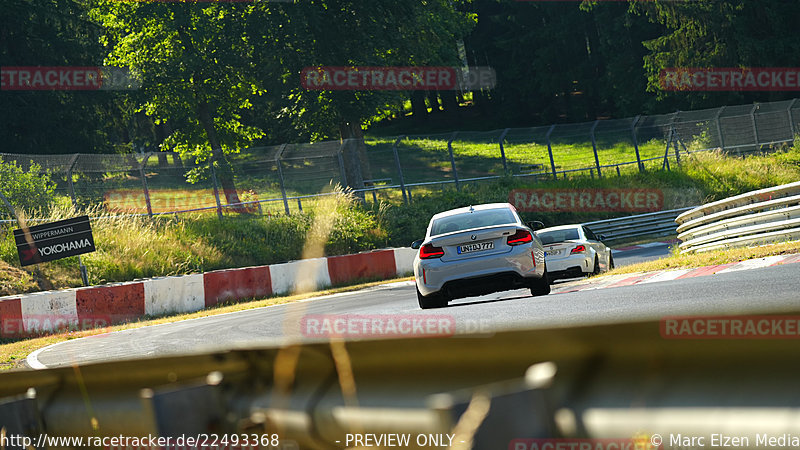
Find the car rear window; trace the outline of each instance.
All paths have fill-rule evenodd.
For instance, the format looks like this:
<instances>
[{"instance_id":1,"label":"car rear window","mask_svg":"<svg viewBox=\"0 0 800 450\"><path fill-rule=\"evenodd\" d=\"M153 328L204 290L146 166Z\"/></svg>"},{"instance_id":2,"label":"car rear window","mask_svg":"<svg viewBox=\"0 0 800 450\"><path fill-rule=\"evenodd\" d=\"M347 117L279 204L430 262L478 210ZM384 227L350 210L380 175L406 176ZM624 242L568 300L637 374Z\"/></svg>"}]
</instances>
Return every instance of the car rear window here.
<instances>
[{"instance_id":1,"label":"car rear window","mask_svg":"<svg viewBox=\"0 0 800 450\"><path fill-rule=\"evenodd\" d=\"M434 220L431 231L431 236L433 236L477 228L518 223L512 211L506 208L481 210L449 216Z\"/></svg>"},{"instance_id":2,"label":"car rear window","mask_svg":"<svg viewBox=\"0 0 800 450\"><path fill-rule=\"evenodd\" d=\"M564 229L540 232L535 233L539 236L543 244L549 244L563 242L569 240L578 240L579 238L578 228L571 228L567 229Z\"/></svg>"}]
</instances>

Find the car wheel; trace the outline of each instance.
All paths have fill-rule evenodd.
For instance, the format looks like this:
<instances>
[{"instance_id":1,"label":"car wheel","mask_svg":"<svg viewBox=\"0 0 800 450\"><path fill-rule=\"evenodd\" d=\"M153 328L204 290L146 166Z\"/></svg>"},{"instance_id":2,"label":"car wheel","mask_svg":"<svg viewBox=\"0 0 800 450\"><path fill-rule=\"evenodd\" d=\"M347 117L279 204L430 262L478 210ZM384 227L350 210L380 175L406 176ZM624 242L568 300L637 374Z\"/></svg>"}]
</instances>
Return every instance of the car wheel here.
<instances>
[{"instance_id":1,"label":"car wheel","mask_svg":"<svg viewBox=\"0 0 800 450\"><path fill-rule=\"evenodd\" d=\"M549 294L551 290L551 283L547 272L545 268L542 277L535 280L531 283L530 291L532 296L541 296Z\"/></svg>"},{"instance_id":2,"label":"car wheel","mask_svg":"<svg viewBox=\"0 0 800 450\"><path fill-rule=\"evenodd\" d=\"M589 274L592 275L597 275L601 273L600 265L599 264L599 260L597 256L595 256L594 262L594 266L593 271Z\"/></svg>"},{"instance_id":3,"label":"car wheel","mask_svg":"<svg viewBox=\"0 0 800 450\"><path fill-rule=\"evenodd\" d=\"M416 291L419 305L421 309L425 309L438 308L447 306L448 302L447 298L442 292L438 293L427 296L422 295L417 287Z\"/></svg>"},{"instance_id":4,"label":"car wheel","mask_svg":"<svg viewBox=\"0 0 800 450\"><path fill-rule=\"evenodd\" d=\"M615 267L614 258L613 260L613 255L609 255L609 271L614 269Z\"/></svg>"}]
</instances>

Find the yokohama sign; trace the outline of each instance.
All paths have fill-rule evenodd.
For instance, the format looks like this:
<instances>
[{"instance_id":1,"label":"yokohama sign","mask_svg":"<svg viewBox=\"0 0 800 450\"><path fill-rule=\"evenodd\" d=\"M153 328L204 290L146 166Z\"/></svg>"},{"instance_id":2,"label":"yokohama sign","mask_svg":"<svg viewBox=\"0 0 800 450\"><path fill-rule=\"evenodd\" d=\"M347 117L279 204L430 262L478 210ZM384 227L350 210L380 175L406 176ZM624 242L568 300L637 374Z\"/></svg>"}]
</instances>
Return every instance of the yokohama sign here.
<instances>
[{"instance_id":1,"label":"yokohama sign","mask_svg":"<svg viewBox=\"0 0 800 450\"><path fill-rule=\"evenodd\" d=\"M26 266L96 251L88 215L75 218L27 228L14 230L14 236L20 260L22 266Z\"/></svg>"}]
</instances>

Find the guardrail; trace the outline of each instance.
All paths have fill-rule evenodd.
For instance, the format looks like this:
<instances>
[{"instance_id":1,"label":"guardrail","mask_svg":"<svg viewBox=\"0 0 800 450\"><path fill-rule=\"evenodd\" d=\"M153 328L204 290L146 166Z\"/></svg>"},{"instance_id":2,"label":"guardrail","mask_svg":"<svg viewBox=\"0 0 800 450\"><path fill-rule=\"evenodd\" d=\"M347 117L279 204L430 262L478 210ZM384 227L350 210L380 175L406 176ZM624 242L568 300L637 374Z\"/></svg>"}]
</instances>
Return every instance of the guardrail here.
<instances>
[{"instance_id":1,"label":"guardrail","mask_svg":"<svg viewBox=\"0 0 800 450\"><path fill-rule=\"evenodd\" d=\"M770 188L750 192L711 203L695 208L680 215L675 220L679 225L677 229L679 239L684 242L679 246L682 253L698 252L800 239L800 181Z\"/></svg>"},{"instance_id":2,"label":"guardrail","mask_svg":"<svg viewBox=\"0 0 800 450\"><path fill-rule=\"evenodd\" d=\"M681 214L693 209L693 207L670 210L605 220L589 222L583 224L596 234L604 236L604 241L607 242L621 241L627 239L644 236L665 236L675 233L675 219Z\"/></svg>"},{"instance_id":3,"label":"guardrail","mask_svg":"<svg viewBox=\"0 0 800 450\"><path fill-rule=\"evenodd\" d=\"M101 363L38 371L0 373L0 422L9 436L28 436L35 444L38 435L78 437L147 436L175 437L254 434L276 439L263 447L282 449L331 449L353 447L351 435L402 433L412 437L404 448L434 448L429 439L458 435L452 448L505 449L518 439L631 438L647 431L698 436L734 429L739 435L798 433L800 418L786 398L796 398L800 348L793 339L754 339L737 346L725 339L663 341L660 321L577 327L506 331L490 335L321 342L299 346L247 348L198 354ZM763 373L771 374L765 385Z\"/></svg>"}]
</instances>

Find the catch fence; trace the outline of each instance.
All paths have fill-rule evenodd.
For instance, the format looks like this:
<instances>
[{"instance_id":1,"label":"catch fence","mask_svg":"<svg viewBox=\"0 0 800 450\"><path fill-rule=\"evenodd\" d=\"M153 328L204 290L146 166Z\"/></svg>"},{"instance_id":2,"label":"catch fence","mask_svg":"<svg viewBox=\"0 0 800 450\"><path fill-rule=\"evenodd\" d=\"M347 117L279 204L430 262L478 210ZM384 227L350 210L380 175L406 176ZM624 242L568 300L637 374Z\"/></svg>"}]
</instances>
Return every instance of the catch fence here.
<instances>
[{"instance_id":1,"label":"catch fence","mask_svg":"<svg viewBox=\"0 0 800 450\"><path fill-rule=\"evenodd\" d=\"M288 214L302 210L307 201L329 193L336 184L347 186L367 201L413 201L414 192L435 187L459 189L466 183L512 177L538 180L583 177L608 177L639 171L670 169L689 153L717 149L736 154L770 151L793 144L800 130L800 102L796 99L788 101L734 106L661 115L526 128L510 128L484 132L460 131L447 133L297 144L250 148L228 155L224 164L198 161L174 153L34 155L0 154L4 161L13 161L27 171L34 163L50 174L58 194L71 198L76 207L99 206L110 212L157 215L199 211L274 214Z\"/></svg>"}]
</instances>

